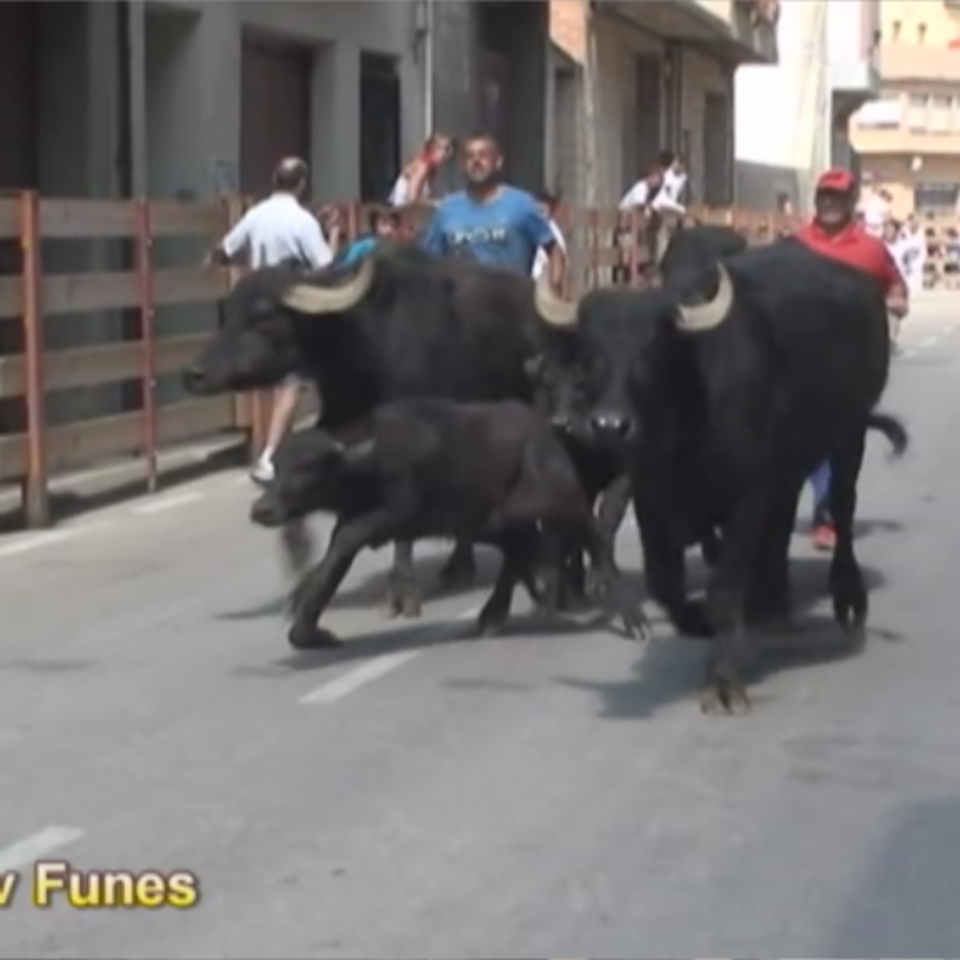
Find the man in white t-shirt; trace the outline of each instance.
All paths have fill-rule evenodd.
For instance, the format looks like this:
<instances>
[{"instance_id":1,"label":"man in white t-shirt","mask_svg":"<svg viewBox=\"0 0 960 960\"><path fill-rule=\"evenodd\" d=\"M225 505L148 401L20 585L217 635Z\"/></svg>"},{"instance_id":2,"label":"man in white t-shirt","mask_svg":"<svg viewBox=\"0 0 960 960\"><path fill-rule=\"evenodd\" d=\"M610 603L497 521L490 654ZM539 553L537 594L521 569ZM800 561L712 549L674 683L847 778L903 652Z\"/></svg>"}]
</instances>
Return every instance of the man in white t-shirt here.
<instances>
[{"instance_id":1,"label":"man in white t-shirt","mask_svg":"<svg viewBox=\"0 0 960 960\"><path fill-rule=\"evenodd\" d=\"M317 218L302 205L301 201L306 191L309 171L306 162L296 157L288 157L279 163L273 174L274 193L248 210L223 239L211 256L228 262L245 250L249 252L251 268L256 268L294 261L306 267L317 269L332 263L333 255ZM288 378L277 390L265 446L251 475L256 483L268 484L274 477L273 454L292 425L303 384L296 376Z\"/></svg>"},{"instance_id":2,"label":"man in white t-shirt","mask_svg":"<svg viewBox=\"0 0 960 960\"><path fill-rule=\"evenodd\" d=\"M538 204L542 213L546 219L557 244L566 256L567 251L565 239L555 219L555 215L559 204L559 196L543 190L538 197ZM550 257L546 250L540 248L537 252L531 272L532 278L537 279L549 265Z\"/></svg>"},{"instance_id":3,"label":"man in white t-shirt","mask_svg":"<svg viewBox=\"0 0 960 960\"><path fill-rule=\"evenodd\" d=\"M659 163L663 173L663 180L661 190L653 200L651 207L655 210L685 214L687 209L682 201L688 178L684 159L668 150L660 152Z\"/></svg>"}]
</instances>

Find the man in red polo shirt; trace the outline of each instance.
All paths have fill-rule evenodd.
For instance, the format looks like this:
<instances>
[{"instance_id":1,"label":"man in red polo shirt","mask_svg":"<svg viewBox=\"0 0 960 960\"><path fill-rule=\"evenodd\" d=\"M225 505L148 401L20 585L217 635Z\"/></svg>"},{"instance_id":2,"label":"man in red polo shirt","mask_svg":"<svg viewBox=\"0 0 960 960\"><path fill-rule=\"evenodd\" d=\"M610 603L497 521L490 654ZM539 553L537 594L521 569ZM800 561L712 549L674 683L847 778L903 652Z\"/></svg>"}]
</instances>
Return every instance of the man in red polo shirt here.
<instances>
[{"instance_id":1,"label":"man in red polo shirt","mask_svg":"<svg viewBox=\"0 0 960 960\"><path fill-rule=\"evenodd\" d=\"M886 298L889 316L899 319L906 315L909 301L906 283L884 243L866 232L855 220L858 193L855 178L848 170L834 169L823 174L818 181L815 196L815 214L812 221L797 232L796 238L817 253L838 260L874 276L881 285ZM829 509L830 465L826 461L810 478L814 493L813 539L816 549L829 551L835 547L836 535Z\"/></svg>"}]
</instances>

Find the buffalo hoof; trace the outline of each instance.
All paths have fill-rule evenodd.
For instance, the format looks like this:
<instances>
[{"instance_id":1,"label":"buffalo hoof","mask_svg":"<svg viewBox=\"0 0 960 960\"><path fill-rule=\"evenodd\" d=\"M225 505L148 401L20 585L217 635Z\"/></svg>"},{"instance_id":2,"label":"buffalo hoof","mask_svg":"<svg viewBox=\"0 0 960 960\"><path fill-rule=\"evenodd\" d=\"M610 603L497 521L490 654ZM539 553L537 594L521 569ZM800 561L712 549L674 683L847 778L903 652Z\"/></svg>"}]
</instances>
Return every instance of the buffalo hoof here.
<instances>
[{"instance_id":1,"label":"buffalo hoof","mask_svg":"<svg viewBox=\"0 0 960 960\"><path fill-rule=\"evenodd\" d=\"M503 635L506 625L506 620L492 615L486 617L481 613L477 620L476 624L475 633L478 638L493 638Z\"/></svg>"},{"instance_id":2,"label":"buffalo hoof","mask_svg":"<svg viewBox=\"0 0 960 960\"><path fill-rule=\"evenodd\" d=\"M591 566L587 571L584 589L584 594L587 599L594 602L603 600L608 596L612 588L611 577L598 570Z\"/></svg>"},{"instance_id":3,"label":"buffalo hoof","mask_svg":"<svg viewBox=\"0 0 960 960\"><path fill-rule=\"evenodd\" d=\"M685 603L673 613L672 618L675 628L681 635L701 639L706 639L714 636L714 631L708 619L705 607L702 603L689 601Z\"/></svg>"},{"instance_id":4,"label":"buffalo hoof","mask_svg":"<svg viewBox=\"0 0 960 960\"><path fill-rule=\"evenodd\" d=\"M344 645L332 632L316 626L305 628L294 625L288 633L288 641L295 650L311 650L340 648Z\"/></svg>"},{"instance_id":5,"label":"buffalo hoof","mask_svg":"<svg viewBox=\"0 0 960 960\"><path fill-rule=\"evenodd\" d=\"M629 638L639 643L647 642L651 638L652 632L650 623L641 609L638 607L634 609L626 609L620 614L624 629Z\"/></svg>"},{"instance_id":6,"label":"buffalo hoof","mask_svg":"<svg viewBox=\"0 0 960 960\"><path fill-rule=\"evenodd\" d=\"M440 572L438 580L442 591L451 591L470 588L476 580L477 570L472 552L468 554L459 554L455 552Z\"/></svg>"},{"instance_id":7,"label":"buffalo hoof","mask_svg":"<svg viewBox=\"0 0 960 960\"><path fill-rule=\"evenodd\" d=\"M831 572L831 589L835 619L844 629L861 629L866 623L868 612L868 596L859 567L853 567L838 573Z\"/></svg>"},{"instance_id":8,"label":"buffalo hoof","mask_svg":"<svg viewBox=\"0 0 960 960\"><path fill-rule=\"evenodd\" d=\"M380 614L383 619L392 619L400 617L407 619L419 618L422 614L422 607L420 597L415 593L406 593L391 589L387 594L380 608Z\"/></svg>"},{"instance_id":9,"label":"buffalo hoof","mask_svg":"<svg viewBox=\"0 0 960 960\"><path fill-rule=\"evenodd\" d=\"M742 716L751 712L751 705L742 681L730 671L721 671L712 670L707 682L700 695L701 712L711 716Z\"/></svg>"}]
</instances>

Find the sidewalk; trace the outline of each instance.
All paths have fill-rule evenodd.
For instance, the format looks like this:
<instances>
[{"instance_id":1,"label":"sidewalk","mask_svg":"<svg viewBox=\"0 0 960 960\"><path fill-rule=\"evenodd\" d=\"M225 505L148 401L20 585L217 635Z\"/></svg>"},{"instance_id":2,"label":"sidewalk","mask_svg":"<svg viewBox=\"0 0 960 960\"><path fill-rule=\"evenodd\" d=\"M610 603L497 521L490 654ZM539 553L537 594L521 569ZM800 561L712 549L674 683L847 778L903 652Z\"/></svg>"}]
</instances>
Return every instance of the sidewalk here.
<instances>
[{"instance_id":1,"label":"sidewalk","mask_svg":"<svg viewBox=\"0 0 960 960\"><path fill-rule=\"evenodd\" d=\"M62 475L50 480L50 503L54 522L110 503L147 495L145 462L141 459L124 459L86 470ZM158 492L216 470L235 469L246 465L246 440L241 434L231 433L168 449L158 455ZM14 485L0 486L0 535L24 529L20 490Z\"/></svg>"}]
</instances>

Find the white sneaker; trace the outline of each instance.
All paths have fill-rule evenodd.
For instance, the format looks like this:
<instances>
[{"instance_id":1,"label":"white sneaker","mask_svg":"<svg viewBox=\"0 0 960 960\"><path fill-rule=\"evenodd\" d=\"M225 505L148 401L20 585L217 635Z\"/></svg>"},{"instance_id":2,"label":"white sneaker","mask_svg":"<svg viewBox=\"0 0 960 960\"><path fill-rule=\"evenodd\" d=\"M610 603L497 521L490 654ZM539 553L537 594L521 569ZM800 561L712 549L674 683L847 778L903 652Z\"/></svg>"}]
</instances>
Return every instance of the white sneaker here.
<instances>
[{"instance_id":1,"label":"white sneaker","mask_svg":"<svg viewBox=\"0 0 960 960\"><path fill-rule=\"evenodd\" d=\"M251 471L250 475L252 480L259 485L266 485L272 482L275 478L275 469L271 460L267 458L261 458Z\"/></svg>"}]
</instances>

